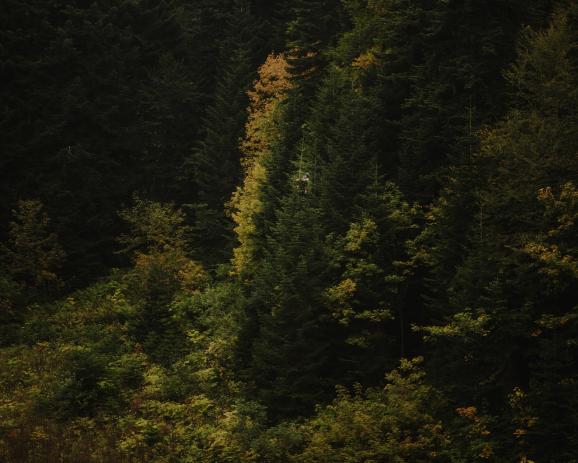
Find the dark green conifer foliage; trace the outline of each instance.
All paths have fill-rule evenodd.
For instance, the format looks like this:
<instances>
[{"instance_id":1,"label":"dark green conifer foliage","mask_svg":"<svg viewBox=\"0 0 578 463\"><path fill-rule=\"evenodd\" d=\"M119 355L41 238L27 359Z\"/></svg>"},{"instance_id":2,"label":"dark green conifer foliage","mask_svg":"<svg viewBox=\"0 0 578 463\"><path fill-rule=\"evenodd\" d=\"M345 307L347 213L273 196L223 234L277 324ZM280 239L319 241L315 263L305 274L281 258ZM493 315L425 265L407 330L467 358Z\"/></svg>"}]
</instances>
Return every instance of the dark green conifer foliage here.
<instances>
[{"instance_id":1,"label":"dark green conifer foliage","mask_svg":"<svg viewBox=\"0 0 578 463\"><path fill-rule=\"evenodd\" d=\"M382 181L379 153L381 138L379 132L379 119L375 118L379 103L376 99L351 89L351 79L346 76L340 76L337 70L328 80L328 88L323 88L321 92L320 104L314 120L315 131L310 135L311 153L308 160L308 167L313 170L316 191L320 198L320 204L324 214L324 226L332 232L341 233L348 227L361 204L361 197L370 189Z\"/></svg>"},{"instance_id":2,"label":"dark green conifer foliage","mask_svg":"<svg viewBox=\"0 0 578 463\"><path fill-rule=\"evenodd\" d=\"M333 344L336 339L331 334L334 330L330 315L323 307L320 293L327 270L327 258L324 249L318 209L311 203L311 198L296 190L282 201L277 221L272 230L266 253L257 272L254 291L251 303L257 309L258 327L257 336L254 342L250 372L256 387L256 392L267 406L272 418L295 416L311 410L313 405L326 399L335 383L336 376Z\"/></svg>"},{"instance_id":3,"label":"dark green conifer foliage","mask_svg":"<svg viewBox=\"0 0 578 463\"><path fill-rule=\"evenodd\" d=\"M291 16L291 9L294 2L283 0L251 0L251 8L253 12L258 19L263 29L263 36L266 40L265 51L278 53L282 51L286 50L286 28Z\"/></svg>"},{"instance_id":4,"label":"dark green conifer foliage","mask_svg":"<svg viewBox=\"0 0 578 463\"><path fill-rule=\"evenodd\" d=\"M326 61L322 55L324 50L333 42L337 32L339 32L342 25L340 23L341 11L340 2L333 0L294 0L291 12L291 18L287 28L287 47L289 51L288 59L295 82L295 89L298 94L311 98L318 81Z\"/></svg>"},{"instance_id":5,"label":"dark green conifer foliage","mask_svg":"<svg viewBox=\"0 0 578 463\"><path fill-rule=\"evenodd\" d=\"M366 384L375 384L380 381L382 371L392 368L399 357L404 357L410 353L409 327L416 319L415 309L407 301L407 293L412 274L411 268L406 265L408 255L405 242L415 236L417 211L405 202L396 186L388 183L384 186L376 185L369 188L359 209L357 218L353 218L350 227L343 235L330 238L327 243L332 257L333 281L325 293L327 306L340 326L342 341L340 356L343 366L342 382L348 384L359 382Z\"/></svg>"},{"instance_id":6,"label":"dark green conifer foliage","mask_svg":"<svg viewBox=\"0 0 578 463\"><path fill-rule=\"evenodd\" d=\"M486 2L473 1L441 2L394 0L384 0L371 3L347 2L354 21L354 29L340 50L350 54L365 42L364 47L348 59L361 68L376 66L380 91L390 122L397 126L389 143L398 143L398 180L403 191L411 198L426 202L437 195L442 178L450 165L463 162L474 140L473 134L478 126L503 111L503 95L504 81L501 77L501 70L513 54L513 46L520 22L533 22L541 11L539 4L515 1L499 2L493 7Z\"/></svg>"},{"instance_id":7,"label":"dark green conifer foliage","mask_svg":"<svg viewBox=\"0 0 578 463\"><path fill-rule=\"evenodd\" d=\"M101 0L4 0L0 24L0 216L0 427L0 460L10 462L58 462L189 461L212 463L377 461L465 463L500 462L574 462L578 453L578 229L578 82L576 1L563 0ZM92 285L53 301L63 255L55 231L68 256L61 291L82 284L123 261L113 258L113 238L120 228L117 212L135 191L144 197L120 214L132 231L120 238L131 265ZM232 265L223 264L234 245L228 211L233 211L239 243ZM38 202L18 201L32 196L44 202L50 225ZM209 264L213 279L193 257ZM252 93L247 92L267 54ZM243 164L246 179L238 188ZM291 60L291 83L285 64Z\"/></svg>"},{"instance_id":8,"label":"dark green conifer foliage","mask_svg":"<svg viewBox=\"0 0 578 463\"><path fill-rule=\"evenodd\" d=\"M194 204L196 235L199 257L213 264L222 260L230 250L232 223L225 213L226 204L240 179L240 160L239 143L246 118L246 108L248 101L246 93L256 75L255 68L260 56L258 46L259 26L249 7L248 2L238 1L234 5L227 19L227 35L220 47L219 72L218 82L212 102L208 107L203 122L204 135L202 141L190 157L188 163L191 169L192 180L196 189L196 203Z\"/></svg>"},{"instance_id":9,"label":"dark green conifer foliage","mask_svg":"<svg viewBox=\"0 0 578 463\"><path fill-rule=\"evenodd\" d=\"M301 164L301 173L308 173L314 176L314 162L312 154L317 148L317 140L311 139L311 129L307 127L307 121L310 114L315 90L321 81L323 71L326 61L321 58L321 50L333 42L341 27L341 8L338 1L297 0L289 6L291 20L287 27L287 37L286 46L293 86L290 92L291 96L283 105L283 114L281 132L281 139L272 149L272 154L267 163L268 181L262 192L263 210L256 230L264 245L276 218L275 212L280 206L280 202L287 194L291 194ZM316 180L311 178L312 186Z\"/></svg>"},{"instance_id":10,"label":"dark green conifer foliage","mask_svg":"<svg viewBox=\"0 0 578 463\"><path fill-rule=\"evenodd\" d=\"M2 73L6 77L2 97L7 109L0 122L4 136L1 142L3 198L1 208L5 214L17 199L32 192L44 202L65 245L69 260L63 276L77 284L97 275L114 262L111 255L119 225L114 213L135 189L145 191L152 196L163 198L180 194L177 179L182 160L192 147L201 112L197 106L198 92L191 59L194 49L179 20L177 2L107 2L73 5L62 2L10 2L2 28L3 40Z\"/></svg>"},{"instance_id":11,"label":"dark green conifer foliage","mask_svg":"<svg viewBox=\"0 0 578 463\"><path fill-rule=\"evenodd\" d=\"M267 172L268 180L261 191L261 198L263 205L262 212L258 218L256 224L258 241L265 250L267 244L267 240L277 220L277 211L281 206L282 200L288 195L292 195L299 169L295 170L300 158L300 151L303 147L303 138L306 134L302 123L305 119L304 108L301 104L302 100L298 98L290 98L282 104L281 129L281 138L271 148L271 155L264 163Z\"/></svg>"},{"instance_id":12,"label":"dark green conifer foliage","mask_svg":"<svg viewBox=\"0 0 578 463\"><path fill-rule=\"evenodd\" d=\"M431 283L437 294L428 305L434 309L432 317L448 314L446 327L426 330L429 337L444 340L433 352L440 383L448 385L452 396L465 401L475 391L479 405L488 400L493 409L503 409L510 395L523 398L525 412L517 410L514 423L525 438L504 443L504 448L519 442L518 451L527 453L529 458L563 460L569 457L556 447L560 435L571 435L576 426L572 413L564 419L554 417L562 414L552 401L564 401L566 409L573 407L573 380L577 353L565 343L573 338L576 288L571 245L564 237L573 215L574 182L578 171L575 153L576 139L576 58L572 51L576 43L575 10L555 13L550 25L542 31L525 30L516 61L505 75L518 96L503 121L481 133L481 154L475 155L478 178L467 185L462 171L461 182L440 203L434 215L431 261L435 267ZM456 223L461 223L465 238L460 239L459 256L455 256L455 243L446 239L457 231ZM566 341L558 345L552 334L561 330L561 319L566 320ZM562 388L549 381L555 376L567 378ZM463 379L454 383L448 378L463 373ZM458 212L459 203L468 213ZM558 229L551 221L557 215Z\"/></svg>"}]
</instances>

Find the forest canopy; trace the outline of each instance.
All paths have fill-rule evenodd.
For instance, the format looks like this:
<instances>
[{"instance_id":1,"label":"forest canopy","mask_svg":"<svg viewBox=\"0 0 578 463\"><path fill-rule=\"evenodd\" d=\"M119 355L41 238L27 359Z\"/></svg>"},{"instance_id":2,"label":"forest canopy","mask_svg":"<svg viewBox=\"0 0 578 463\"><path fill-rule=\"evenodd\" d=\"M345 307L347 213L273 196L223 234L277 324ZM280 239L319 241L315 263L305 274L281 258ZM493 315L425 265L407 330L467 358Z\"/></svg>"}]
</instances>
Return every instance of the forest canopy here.
<instances>
[{"instance_id":1,"label":"forest canopy","mask_svg":"<svg viewBox=\"0 0 578 463\"><path fill-rule=\"evenodd\" d=\"M578 5L572 0L51 0L4 0L0 22L0 305L0 460L9 463L95 462L270 463L483 463L578 463Z\"/></svg>"}]
</instances>

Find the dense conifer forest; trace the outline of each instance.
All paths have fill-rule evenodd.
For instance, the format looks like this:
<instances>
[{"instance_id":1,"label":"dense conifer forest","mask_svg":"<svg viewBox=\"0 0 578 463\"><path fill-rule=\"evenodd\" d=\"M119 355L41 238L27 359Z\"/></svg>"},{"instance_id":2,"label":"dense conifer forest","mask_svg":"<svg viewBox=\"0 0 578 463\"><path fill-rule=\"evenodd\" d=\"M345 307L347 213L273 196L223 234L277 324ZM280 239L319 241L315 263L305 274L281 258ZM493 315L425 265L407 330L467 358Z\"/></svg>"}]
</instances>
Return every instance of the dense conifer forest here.
<instances>
[{"instance_id":1,"label":"dense conifer forest","mask_svg":"<svg viewBox=\"0 0 578 463\"><path fill-rule=\"evenodd\" d=\"M565 0L4 0L0 1L0 301L0 461L8 463L578 463L578 2Z\"/></svg>"}]
</instances>

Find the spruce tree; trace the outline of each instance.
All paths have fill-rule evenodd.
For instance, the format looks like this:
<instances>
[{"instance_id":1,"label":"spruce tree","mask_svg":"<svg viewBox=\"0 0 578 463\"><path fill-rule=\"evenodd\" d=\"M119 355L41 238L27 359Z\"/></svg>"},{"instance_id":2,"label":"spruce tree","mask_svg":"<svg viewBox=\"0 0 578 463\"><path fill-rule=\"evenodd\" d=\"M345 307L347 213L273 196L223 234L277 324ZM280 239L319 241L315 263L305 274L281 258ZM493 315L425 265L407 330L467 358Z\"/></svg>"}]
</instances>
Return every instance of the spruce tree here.
<instances>
[{"instance_id":1,"label":"spruce tree","mask_svg":"<svg viewBox=\"0 0 578 463\"><path fill-rule=\"evenodd\" d=\"M8 81L2 90L7 112L1 123L6 136L1 142L3 168L0 175L5 193L0 207L5 214L16 200L34 193L45 204L63 241L69 259L62 275L74 285L82 284L120 262L113 258L114 238L120 227L115 212L137 189L162 199L180 193L178 177L182 160L189 153L194 141L199 118L199 92L189 39L178 16L179 2L106 2L72 5L61 2L27 2L13 1L2 29L4 48L3 69Z\"/></svg>"},{"instance_id":2,"label":"spruce tree","mask_svg":"<svg viewBox=\"0 0 578 463\"><path fill-rule=\"evenodd\" d=\"M335 383L335 350L331 347L335 340L331 333L334 325L329 314L322 305L320 295L324 277L327 271L327 258L325 254L319 218L319 212L301 192L296 191L284 200L268 244L268 249L257 270L254 293L250 302L257 310L258 330L254 341L250 369L251 377L255 384L257 394L267 406L271 417L275 419L302 414L311 411L314 405L327 399Z\"/></svg>"},{"instance_id":3,"label":"spruce tree","mask_svg":"<svg viewBox=\"0 0 578 463\"><path fill-rule=\"evenodd\" d=\"M237 1L230 13L225 40L221 43L218 82L212 102L208 107L203 122L203 139L187 161L189 176L195 188L196 199L194 205L197 252L200 258L211 264L221 261L229 254L232 228L232 222L225 212L225 206L239 181L241 172L239 142L246 119L246 108L248 100L246 93L255 76L254 64L258 59L257 25L246 1Z\"/></svg>"},{"instance_id":4,"label":"spruce tree","mask_svg":"<svg viewBox=\"0 0 578 463\"><path fill-rule=\"evenodd\" d=\"M520 44L517 59L505 74L515 95L511 108L503 120L481 134L481 151L476 157L478 179L453 191L436 212L445 215L443 228L435 233L430 255L435 266L431 281L436 294L428 304L434 317L447 316L445 326L426 328L427 338L440 341L433 354L435 374L457 400L470 400L474 393L476 403L501 411L500 422L505 422L504 409L508 401L514 408L513 435L523 436L511 450L532 458L566 459L566 450L556 446L560 435L571 435L575 425L573 417L554 419L560 412L552 410L553 396L573 407L573 386L559 388L551 382L553 377L573 378L576 354L567 344L574 336L575 289L571 245L562 237L572 215L573 182L577 168L572 146L576 143L576 106L575 58L570 51L576 44L575 9L555 13L550 25L542 31L525 30ZM450 255L455 244L447 240L457 220L464 224L461 255L458 259ZM552 336L555 331L567 338L559 345ZM466 215L456 209L461 201L470 212ZM504 438L504 456L514 441ZM553 228L553 216L558 216L559 235ZM458 372L464 373L461 380L451 383ZM568 326L563 330L558 322L567 319ZM558 354L560 362L552 360Z\"/></svg>"}]
</instances>

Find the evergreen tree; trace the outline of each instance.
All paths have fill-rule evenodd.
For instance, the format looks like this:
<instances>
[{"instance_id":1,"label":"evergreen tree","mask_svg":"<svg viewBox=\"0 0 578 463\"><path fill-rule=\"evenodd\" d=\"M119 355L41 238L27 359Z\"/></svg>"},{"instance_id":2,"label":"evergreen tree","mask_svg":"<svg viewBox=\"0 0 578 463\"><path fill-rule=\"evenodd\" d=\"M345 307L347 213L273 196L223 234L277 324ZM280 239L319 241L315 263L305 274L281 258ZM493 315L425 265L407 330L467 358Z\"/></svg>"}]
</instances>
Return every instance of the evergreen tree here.
<instances>
[{"instance_id":1,"label":"evergreen tree","mask_svg":"<svg viewBox=\"0 0 578 463\"><path fill-rule=\"evenodd\" d=\"M444 225L441 234L432 235L432 255L435 268L431 284L443 289L433 298L434 318L444 314L449 318L445 327L431 327L426 330L431 339L443 339L435 350L433 369L438 371L440 383L448 384L452 397L462 401L476 393L478 404L488 401L493 410L502 410L509 397L524 397L524 405L517 405L512 434L516 437L504 438L504 452L514 451L532 458L551 458L562 460L567 457L555 449L555 443L544 451L537 442L555 442L559 435L570 435L575 427L573 419L553 421L547 397L555 388L547 379L557 367L559 376L571 375L574 354L559 345L555 349L548 339L560 317L573 317L575 295L571 287L572 273L552 271L548 278L542 265L573 261L564 243L560 249L545 238L556 239L551 222L544 221L544 209L540 202L553 205L554 191L560 191L559 207L567 210L565 217L571 217L572 187L567 181L575 181L576 163L572 147L576 144L575 59L570 51L575 45L574 10L557 11L548 28L539 32L527 30L522 39L517 60L505 74L518 96L504 120L481 134L481 153L478 158L478 179L470 184L471 191L463 184L449 195L450 200L441 204ZM458 260L450 256L452 244L443 237L456 226L457 205L469 199L470 220L465 226L466 239L462 239L462 257ZM558 390L559 399L563 397L568 408L572 406L571 392ZM553 352L558 348L561 362L545 361ZM451 382L458 372L465 373L461 381ZM548 326L546 337L541 339L542 326ZM565 140L560 144L552 144L550 140ZM571 340L573 327L566 334ZM560 216L559 223L569 223ZM521 445L512 448L514 441Z\"/></svg>"},{"instance_id":2,"label":"evergreen tree","mask_svg":"<svg viewBox=\"0 0 578 463\"><path fill-rule=\"evenodd\" d=\"M222 261L229 253L232 227L231 218L226 216L225 206L239 181L241 170L239 149L238 145L246 119L247 91L254 77L254 64L257 60L258 48L255 19L246 2L240 1L235 3L228 19L227 38L221 44L218 82L212 103L208 107L203 123L204 136L197 149L189 159L188 163L192 169L191 175L196 189L196 201L194 205L196 234L199 257L212 264Z\"/></svg>"},{"instance_id":3,"label":"evergreen tree","mask_svg":"<svg viewBox=\"0 0 578 463\"><path fill-rule=\"evenodd\" d=\"M340 16L340 2L333 0L295 0L291 10L291 18L287 28L287 47L289 51L288 58L292 75L294 79L295 91L306 97L312 97L314 89L325 64L322 55L323 51L333 40L340 28L339 20Z\"/></svg>"},{"instance_id":4,"label":"evergreen tree","mask_svg":"<svg viewBox=\"0 0 578 463\"><path fill-rule=\"evenodd\" d=\"M16 199L33 194L45 203L69 256L63 276L75 285L84 283L119 261L111 257L119 225L115 212L134 190L141 190L162 199L179 193L178 175L182 161L193 145L200 115L198 89L189 39L177 15L179 2L106 2L72 5L62 2L29 2L11 1L2 28L4 46L2 60L7 83L2 90L7 110L1 121L5 136L2 141L2 183L5 193L1 207L5 214Z\"/></svg>"},{"instance_id":5,"label":"evergreen tree","mask_svg":"<svg viewBox=\"0 0 578 463\"><path fill-rule=\"evenodd\" d=\"M326 400L335 382L335 351L331 346L337 339L331 334L334 330L330 315L323 307L320 295L327 268L327 259L324 249L318 211L311 202L310 198L297 191L284 199L265 254L256 272L255 287L250 303L256 309L258 328L255 335L249 372L257 394L268 408L270 417L275 419L307 413L315 404Z\"/></svg>"}]
</instances>

